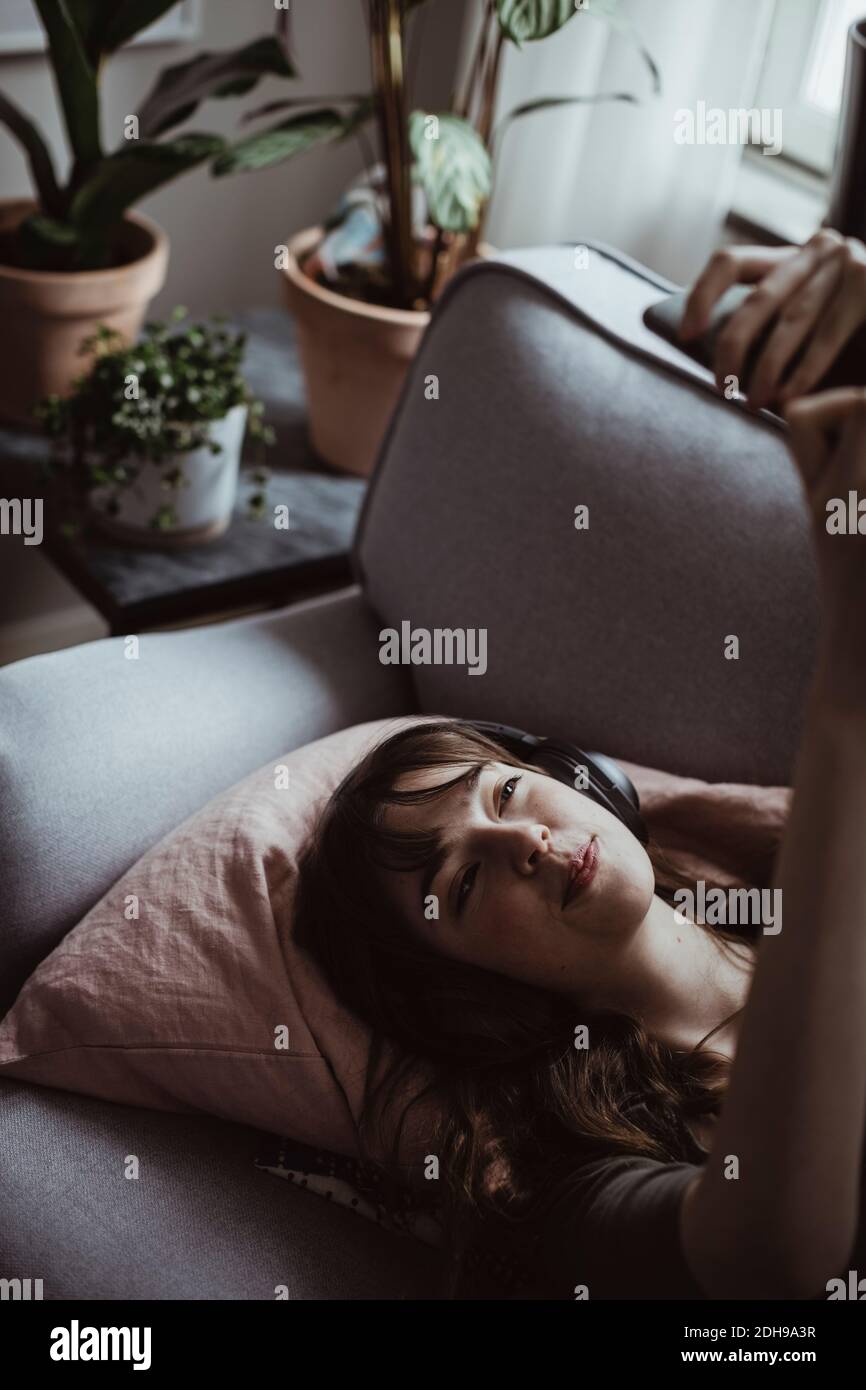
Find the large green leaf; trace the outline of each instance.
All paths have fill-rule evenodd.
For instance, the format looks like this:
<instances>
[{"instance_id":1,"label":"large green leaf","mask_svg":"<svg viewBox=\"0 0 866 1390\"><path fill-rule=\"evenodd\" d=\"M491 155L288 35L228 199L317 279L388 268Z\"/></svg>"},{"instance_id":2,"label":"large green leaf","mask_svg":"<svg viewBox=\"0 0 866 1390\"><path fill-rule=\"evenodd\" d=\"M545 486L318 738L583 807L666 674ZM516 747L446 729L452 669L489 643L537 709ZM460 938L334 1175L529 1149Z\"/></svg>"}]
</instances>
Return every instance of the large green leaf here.
<instances>
[{"instance_id":1,"label":"large green leaf","mask_svg":"<svg viewBox=\"0 0 866 1390\"><path fill-rule=\"evenodd\" d=\"M31 270L56 271L66 271L76 268L80 254L79 233L69 224L36 213L24 220L18 231L18 254L22 265Z\"/></svg>"},{"instance_id":2,"label":"large green leaf","mask_svg":"<svg viewBox=\"0 0 866 1390\"><path fill-rule=\"evenodd\" d=\"M99 94L96 73L87 56L81 35L71 12L68 0L34 0L47 35L52 65L66 124L70 144L77 166L86 167L101 157L99 118Z\"/></svg>"},{"instance_id":3,"label":"large green leaf","mask_svg":"<svg viewBox=\"0 0 866 1390\"><path fill-rule=\"evenodd\" d=\"M278 39L270 36L225 53L203 53L188 61L166 69L161 75L139 111L140 132L143 139L152 139L190 116L202 101L210 98L243 95L254 88L264 75L292 77L295 71Z\"/></svg>"},{"instance_id":4,"label":"large green leaf","mask_svg":"<svg viewBox=\"0 0 866 1390\"><path fill-rule=\"evenodd\" d=\"M184 172L217 156L226 146L220 137L207 134L187 134L169 142L134 143L103 160L77 192L70 209L70 219L73 224L85 230L110 227L118 222L125 211L139 200Z\"/></svg>"},{"instance_id":5,"label":"large green leaf","mask_svg":"<svg viewBox=\"0 0 866 1390\"><path fill-rule=\"evenodd\" d=\"M67 0L69 10L75 22L91 64L97 66L102 56L114 52L177 5L180 0Z\"/></svg>"},{"instance_id":6,"label":"large green leaf","mask_svg":"<svg viewBox=\"0 0 866 1390\"><path fill-rule=\"evenodd\" d=\"M564 26L578 11L573 0L496 0L498 18L502 32L518 46L524 42L543 39Z\"/></svg>"},{"instance_id":7,"label":"large green leaf","mask_svg":"<svg viewBox=\"0 0 866 1390\"><path fill-rule=\"evenodd\" d=\"M111 53L117 50L176 6L179 0L113 0L108 7L111 12L110 18L99 36L99 44L102 52Z\"/></svg>"},{"instance_id":8,"label":"large green leaf","mask_svg":"<svg viewBox=\"0 0 866 1390\"><path fill-rule=\"evenodd\" d=\"M322 108L295 114L279 124L259 132L238 142L217 159L212 172L217 176L266 168L280 163L317 145L344 139L354 131L360 123L372 114L372 101L366 98L347 115L334 108Z\"/></svg>"},{"instance_id":9,"label":"large green leaf","mask_svg":"<svg viewBox=\"0 0 866 1390\"><path fill-rule=\"evenodd\" d=\"M96 66L99 54L99 46L97 39L110 17L114 6L110 0L67 0L68 9L76 26L86 53L92 66Z\"/></svg>"},{"instance_id":10,"label":"large green leaf","mask_svg":"<svg viewBox=\"0 0 866 1390\"><path fill-rule=\"evenodd\" d=\"M58 216L62 211L62 196L59 189L50 152L39 129L10 99L0 92L0 120L20 142L26 154L34 183L43 212L51 216Z\"/></svg>"},{"instance_id":11,"label":"large green leaf","mask_svg":"<svg viewBox=\"0 0 866 1390\"><path fill-rule=\"evenodd\" d=\"M409 127L411 148L416 161L416 171L426 194L431 222L442 230L460 233L469 232L478 226L484 205L490 194L492 178L490 157L478 134L468 122L447 112L434 117L439 129L432 124L431 113L416 111L411 113Z\"/></svg>"}]
</instances>

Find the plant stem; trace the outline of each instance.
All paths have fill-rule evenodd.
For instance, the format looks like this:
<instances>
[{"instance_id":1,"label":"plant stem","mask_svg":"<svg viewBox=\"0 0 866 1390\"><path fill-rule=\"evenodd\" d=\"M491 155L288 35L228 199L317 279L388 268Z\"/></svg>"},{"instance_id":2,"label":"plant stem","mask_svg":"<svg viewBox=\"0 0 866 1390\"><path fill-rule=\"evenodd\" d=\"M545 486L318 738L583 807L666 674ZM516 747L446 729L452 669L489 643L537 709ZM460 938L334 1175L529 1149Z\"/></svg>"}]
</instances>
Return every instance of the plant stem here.
<instances>
[{"instance_id":1,"label":"plant stem","mask_svg":"<svg viewBox=\"0 0 866 1390\"><path fill-rule=\"evenodd\" d=\"M496 36L483 81L483 98L477 126L477 132L489 153L491 144L504 45L504 36L501 29L497 24ZM475 258L482 235L487 210L486 205L481 212L477 226L468 234L458 253L458 265Z\"/></svg>"},{"instance_id":2,"label":"plant stem","mask_svg":"<svg viewBox=\"0 0 866 1390\"><path fill-rule=\"evenodd\" d=\"M436 286L439 263L445 247L444 233L441 228L437 227L435 240L431 252L431 266L423 292L423 296L427 303L432 305L433 295Z\"/></svg>"},{"instance_id":3,"label":"plant stem","mask_svg":"<svg viewBox=\"0 0 866 1390\"><path fill-rule=\"evenodd\" d=\"M371 52L374 83L377 92L380 129L387 174L390 215L385 234L395 298L400 307L411 307L415 294L412 254L413 249L410 186L411 155L408 138L408 117L403 77L403 53L402 8L400 0L370 0Z\"/></svg>"},{"instance_id":4,"label":"plant stem","mask_svg":"<svg viewBox=\"0 0 866 1390\"><path fill-rule=\"evenodd\" d=\"M466 84L462 101L454 112L468 121L476 92L476 86L483 74L491 30L491 21L494 13L493 0L486 0L485 12L480 25L476 46L467 75Z\"/></svg>"},{"instance_id":5,"label":"plant stem","mask_svg":"<svg viewBox=\"0 0 866 1390\"><path fill-rule=\"evenodd\" d=\"M489 59L484 79L484 91L482 107L479 116L477 131L485 146L489 149L491 139L504 43L504 35L498 27L493 51Z\"/></svg>"}]
</instances>

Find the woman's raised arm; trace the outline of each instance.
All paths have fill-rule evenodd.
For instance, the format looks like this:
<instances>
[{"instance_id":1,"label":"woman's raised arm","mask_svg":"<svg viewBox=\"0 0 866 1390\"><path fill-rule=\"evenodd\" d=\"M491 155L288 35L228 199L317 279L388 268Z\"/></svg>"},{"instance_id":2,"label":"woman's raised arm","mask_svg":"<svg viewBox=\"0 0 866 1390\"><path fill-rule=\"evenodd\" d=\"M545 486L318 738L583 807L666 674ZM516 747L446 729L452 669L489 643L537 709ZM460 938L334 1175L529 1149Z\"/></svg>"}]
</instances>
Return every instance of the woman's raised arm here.
<instances>
[{"instance_id":1,"label":"woman's raised arm","mask_svg":"<svg viewBox=\"0 0 866 1390\"><path fill-rule=\"evenodd\" d=\"M823 621L816 675L809 699L795 779L792 805L774 879L782 891L783 931L763 940L744 1015L729 1084L707 1166L686 1192L681 1211L681 1240L688 1265L709 1296L724 1298L807 1298L823 1292L827 1280L846 1268L857 1226L866 1100L866 535L828 532L828 501L847 498L850 489L866 500L866 392L855 388L802 399L788 407L792 449L800 471L812 518L821 589Z\"/></svg>"}]
</instances>

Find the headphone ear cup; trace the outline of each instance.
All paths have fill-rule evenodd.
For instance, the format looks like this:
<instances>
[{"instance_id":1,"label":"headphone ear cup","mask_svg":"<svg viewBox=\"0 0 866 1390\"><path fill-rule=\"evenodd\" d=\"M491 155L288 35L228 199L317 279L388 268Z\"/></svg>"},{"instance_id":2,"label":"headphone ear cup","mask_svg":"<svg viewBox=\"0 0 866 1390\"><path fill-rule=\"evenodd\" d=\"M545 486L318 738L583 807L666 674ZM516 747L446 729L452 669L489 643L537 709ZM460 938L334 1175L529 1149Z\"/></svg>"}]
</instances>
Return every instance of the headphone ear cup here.
<instances>
[{"instance_id":1,"label":"headphone ear cup","mask_svg":"<svg viewBox=\"0 0 866 1390\"><path fill-rule=\"evenodd\" d=\"M616 788L629 802L636 812L640 812L640 802L638 792L631 780L622 768L611 758L606 755L593 752L587 755L592 761L594 767L600 777L606 779L609 787Z\"/></svg>"},{"instance_id":2,"label":"headphone ear cup","mask_svg":"<svg viewBox=\"0 0 866 1390\"><path fill-rule=\"evenodd\" d=\"M582 791L622 821L644 845L649 842L649 833L640 814L639 794L630 779L614 760L604 755L591 754L563 741L546 739L540 745L532 761L573 789ZM586 786L578 785L578 768L585 769Z\"/></svg>"},{"instance_id":3,"label":"headphone ear cup","mask_svg":"<svg viewBox=\"0 0 866 1390\"><path fill-rule=\"evenodd\" d=\"M625 772L614 760L602 754L590 754L563 740L537 737L515 727L489 721L469 720L464 723L489 737L522 760L537 766L573 790L583 792L620 819L644 845L649 842L649 834L640 814L638 792ZM577 778L580 768L586 769L585 777Z\"/></svg>"}]
</instances>

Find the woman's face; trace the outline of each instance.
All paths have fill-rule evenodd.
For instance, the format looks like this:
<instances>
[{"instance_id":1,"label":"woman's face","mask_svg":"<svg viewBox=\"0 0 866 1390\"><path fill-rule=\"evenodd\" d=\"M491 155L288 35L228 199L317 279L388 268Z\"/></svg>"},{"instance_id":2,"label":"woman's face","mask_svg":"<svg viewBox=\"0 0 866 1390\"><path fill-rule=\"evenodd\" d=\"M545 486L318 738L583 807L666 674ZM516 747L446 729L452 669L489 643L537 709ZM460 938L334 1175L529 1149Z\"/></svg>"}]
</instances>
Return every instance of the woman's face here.
<instances>
[{"instance_id":1,"label":"woman's face","mask_svg":"<svg viewBox=\"0 0 866 1390\"><path fill-rule=\"evenodd\" d=\"M473 783L460 783L427 803L386 807L384 822L390 829L439 829L446 848L445 859L428 883L424 871L386 873L386 888L422 938L444 954L547 989L578 990L584 1001L604 1008L606 988L617 979L654 900L654 872L643 846L619 819L583 794L546 775L497 762L484 766ZM433 787L469 770L469 763L406 774L395 790ZM584 871L571 883L573 857Z\"/></svg>"}]
</instances>

